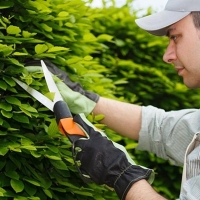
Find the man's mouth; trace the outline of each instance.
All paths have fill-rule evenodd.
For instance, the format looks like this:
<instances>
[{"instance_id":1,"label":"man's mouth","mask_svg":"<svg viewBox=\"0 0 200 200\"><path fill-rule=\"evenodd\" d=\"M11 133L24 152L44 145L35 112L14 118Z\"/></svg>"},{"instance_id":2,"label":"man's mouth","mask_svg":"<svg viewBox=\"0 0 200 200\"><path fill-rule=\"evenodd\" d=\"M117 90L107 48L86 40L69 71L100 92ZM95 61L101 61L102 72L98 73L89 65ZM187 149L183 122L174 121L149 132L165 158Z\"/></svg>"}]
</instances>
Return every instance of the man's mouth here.
<instances>
[{"instance_id":1,"label":"man's mouth","mask_svg":"<svg viewBox=\"0 0 200 200\"><path fill-rule=\"evenodd\" d=\"M179 76L181 76L185 68L183 67L175 67L175 69L177 72Z\"/></svg>"}]
</instances>

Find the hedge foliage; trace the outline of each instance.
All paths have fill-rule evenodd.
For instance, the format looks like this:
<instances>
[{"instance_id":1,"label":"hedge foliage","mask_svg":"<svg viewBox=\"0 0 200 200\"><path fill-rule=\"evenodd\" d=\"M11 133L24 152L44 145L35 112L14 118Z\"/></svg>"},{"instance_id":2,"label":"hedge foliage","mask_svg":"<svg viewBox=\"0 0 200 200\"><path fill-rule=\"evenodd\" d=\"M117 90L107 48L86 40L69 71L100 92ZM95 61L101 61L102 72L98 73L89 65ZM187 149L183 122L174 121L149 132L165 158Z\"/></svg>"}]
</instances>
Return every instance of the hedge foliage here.
<instances>
[{"instance_id":1,"label":"hedge foliage","mask_svg":"<svg viewBox=\"0 0 200 200\"><path fill-rule=\"evenodd\" d=\"M189 91L177 78L172 67L165 64L161 60L167 40L151 36L138 28L133 22L138 12L130 7L130 1L120 9L115 6L94 9L87 6L91 1L71 0L5 0L0 3L0 111L0 137L2 145L0 147L0 198L20 200L27 199L37 200L54 199L73 199L90 200L117 199L116 194L106 187L83 183L74 165L71 153L71 145L67 138L61 135L58 130L53 114L15 84L12 77L18 78L40 91L44 93L47 89L42 74L34 73L28 73L24 67L25 63L33 59L48 59L67 72L72 80L80 82L85 89L93 91L103 96L133 103L146 105L151 104L168 110L195 107L199 107L199 102L197 98L199 91ZM98 126L104 129L112 139L125 145L134 159L140 163L155 169L158 174L153 185L157 191L171 199L175 199L178 195L180 187L181 168L175 168L167 162L147 153L133 150L137 143L126 138L120 136L98 123L98 117L90 116L88 118Z\"/></svg>"}]
</instances>

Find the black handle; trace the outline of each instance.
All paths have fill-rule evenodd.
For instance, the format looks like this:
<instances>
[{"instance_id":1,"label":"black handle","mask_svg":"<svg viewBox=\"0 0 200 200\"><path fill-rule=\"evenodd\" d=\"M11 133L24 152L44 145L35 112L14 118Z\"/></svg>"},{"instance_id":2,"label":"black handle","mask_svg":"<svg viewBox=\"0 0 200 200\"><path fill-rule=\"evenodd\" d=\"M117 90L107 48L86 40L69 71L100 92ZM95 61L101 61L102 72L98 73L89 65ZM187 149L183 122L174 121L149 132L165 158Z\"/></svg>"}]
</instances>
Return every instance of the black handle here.
<instances>
[{"instance_id":1,"label":"black handle","mask_svg":"<svg viewBox=\"0 0 200 200\"><path fill-rule=\"evenodd\" d=\"M72 115L68 106L64 101L59 101L54 104L54 108L53 108L57 123L59 124L60 120L66 118L72 118Z\"/></svg>"},{"instance_id":2,"label":"black handle","mask_svg":"<svg viewBox=\"0 0 200 200\"><path fill-rule=\"evenodd\" d=\"M63 135L67 136L69 140L73 143L79 139L79 138L86 137L86 135L82 129L73 121L73 118L68 106L64 101L59 101L57 102L56 102L53 109L54 111L55 116L59 129Z\"/></svg>"}]
</instances>

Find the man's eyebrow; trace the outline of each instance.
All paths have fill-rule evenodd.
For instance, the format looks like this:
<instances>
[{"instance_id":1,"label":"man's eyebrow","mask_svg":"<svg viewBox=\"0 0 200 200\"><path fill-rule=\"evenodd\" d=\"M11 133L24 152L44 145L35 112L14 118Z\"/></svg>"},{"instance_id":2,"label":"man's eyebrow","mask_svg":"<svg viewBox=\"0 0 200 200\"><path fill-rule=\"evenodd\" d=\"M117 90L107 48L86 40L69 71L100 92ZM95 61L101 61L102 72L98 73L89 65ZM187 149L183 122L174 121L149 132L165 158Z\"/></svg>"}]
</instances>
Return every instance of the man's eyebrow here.
<instances>
[{"instance_id":1,"label":"man's eyebrow","mask_svg":"<svg viewBox=\"0 0 200 200\"><path fill-rule=\"evenodd\" d=\"M170 37L170 33L176 29L174 28L169 28L167 31L166 36L169 37Z\"/></svg>"}]
</instances>

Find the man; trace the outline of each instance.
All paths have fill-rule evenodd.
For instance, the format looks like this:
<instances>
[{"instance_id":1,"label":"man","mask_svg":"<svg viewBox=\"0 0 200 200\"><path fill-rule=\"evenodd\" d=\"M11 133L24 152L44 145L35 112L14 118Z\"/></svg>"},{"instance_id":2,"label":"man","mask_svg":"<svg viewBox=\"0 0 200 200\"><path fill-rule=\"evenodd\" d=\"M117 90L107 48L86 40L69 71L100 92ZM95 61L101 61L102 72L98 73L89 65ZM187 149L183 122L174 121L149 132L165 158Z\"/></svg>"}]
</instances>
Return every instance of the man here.
<instances>
[{"instance_id":1,"label":"man","mask_svg":"<svg viewBox=\"0 0 200 200\"><path fill-rule=\"evenodd\" d=\"M105 117L102 122L110 128L123 135L134 140L138 140L138 149L148 151L154 153L161 158L169 160L176 165L184 165L182 184L179 200L200 200L200 133L200 111L197 109L188 109L177 111L165 112L164 110L149 106L145 107L116 101L104 98L92 93L84 91L78 84L78 88L65 77L67 75L61 75L60 77L72 91L78 91L79 97L73 98L73 93L66 92L66 99L72 112L75 113L83 112L87 114L92 111L95 114L104 114ZM82 126L89 136L89 139L82 139L74 143L74 155L75 161L80 160L82 164L78 167L82 175L85 174L97 184L106 184L114 188L120 199L133 200L161 200L165 199L153 190L148 181L153 171L136 165L130 162L125 151L104 137L95 128L77 118L73 119ZM169 43L163 58L164 61L173 65L179 76L183 77L184 84L190 88L196 88L200 87L200 59L199 55L200 49L200 0L168 0L164 11L136 20L136 23L143 29L154 35L169 37ZM49 69L55 74L60 74L60 72L49 64ZM62 85L60 88L66 91ZM69 97L73 99L69 103ZM78 106L78 110L72 110ZM119 113L114 115L112 113Z\"/></svg>"},{"instance_id":2,"label":"man","mask_svg":"<svg viewBox=\"0 0 200 200\"><path fill-rule=\"evenodd\" d=\"M134 105L126 104L102 98L100 98L93 112L96 114L101 113L105 115L104 123L111 128L125 136L139 141L138 149L152 152L165 159L171 160L174 164L181 165L184 163L184 157L186 153L182 184L182 188L180 194L180 199L189 200L200 199L200 134L198 134L200 127L199 123L200 119L200 110L190 109L178 111L166 112L163 110L152 107L142 107ZM200 1L194 0L168 0L164 11L136 20L136 23L142 28L152 34L160 36L165 35L169 37L169 43L163 58L164 61L173 65L179 76L183 77L184 84L190 88L196 88L200 87L200 59L199 55L200 49ZM126 197L126 200L142 199L155 200L165 199L154 192L145 180L141 180L132 185ZM121 114L112 116L109 113L116 113L117 112ZM121 117L126 115L126 118Z\"/></svg>"}]
</instances>

